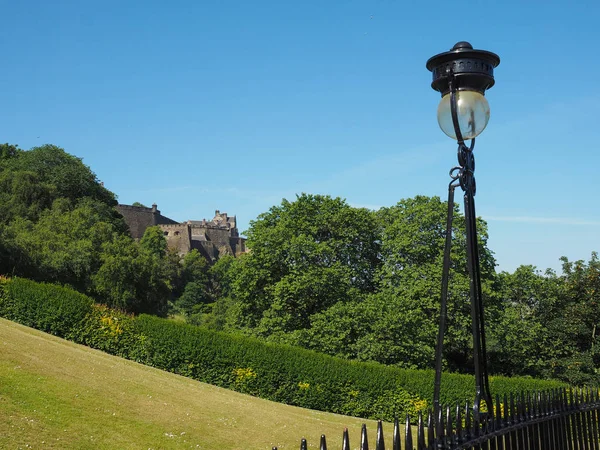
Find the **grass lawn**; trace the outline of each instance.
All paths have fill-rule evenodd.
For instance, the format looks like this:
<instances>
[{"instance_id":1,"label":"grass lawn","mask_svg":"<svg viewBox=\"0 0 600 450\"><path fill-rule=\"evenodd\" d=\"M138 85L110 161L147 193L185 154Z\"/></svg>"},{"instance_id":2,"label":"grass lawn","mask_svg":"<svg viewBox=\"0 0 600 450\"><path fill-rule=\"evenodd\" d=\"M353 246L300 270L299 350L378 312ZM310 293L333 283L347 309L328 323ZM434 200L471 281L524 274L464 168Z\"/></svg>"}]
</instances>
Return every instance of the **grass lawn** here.
<instances>
[{"instance_id":1,"label":"grass lawn","mask_svg":"<svg viewBox=\"0 0 600 450\"><path fill-rule=\"evenodd\" d=\"M376 422L299 408L268 401L209 385L119 358L5 320L0 318L0 449L201 449L208 450L245 449L271 449L274 445L282 449L299 449L300 437L307 437L310 447L317 449L321 433L327 434L329 448L340 448L343 429L349 427L351 448L359 448L360 424L366 423L373 448L376 431ZM386 444L391 445L392 426L386 423Z\"/></svg>"}]
</instances>

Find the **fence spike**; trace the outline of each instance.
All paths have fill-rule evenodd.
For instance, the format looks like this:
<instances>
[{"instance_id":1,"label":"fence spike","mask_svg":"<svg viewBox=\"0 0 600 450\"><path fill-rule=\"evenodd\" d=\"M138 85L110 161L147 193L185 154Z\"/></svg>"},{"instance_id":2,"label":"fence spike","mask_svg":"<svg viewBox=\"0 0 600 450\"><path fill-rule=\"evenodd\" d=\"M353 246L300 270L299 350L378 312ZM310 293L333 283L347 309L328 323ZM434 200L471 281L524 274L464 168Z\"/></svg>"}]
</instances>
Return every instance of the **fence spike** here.
<instances>
[{"instance_id":1,"label":"fence spike","mask_svg":"<svg viewBox=\"0 0 600 450\"><path fill-rule=\"evenodd\" d=\"M594 444L594 450L600 449L600 442L598 434L598 407L596 393L597 395L597 388L591 388L591 405L594 408L590 411L592 424L592 437Z\"/></svg>"},{"instance_id":2,"label":"fence spike","mask_svg":"<svg viewBox=\"0 0 600 450\"><path fill-rule=\"evenodd\" d=\"M457 404L456 407L456 414L455 421L456 419L455 434L455 442L458 444L462 443L463 434L462 421L461 408L459 404Z\"/></svg>"},{"instance_id":3,"label":"fence spike","mask_svg":"<svg viewBox=\"0 0 600 450\"><path fill-rule=\"evenodd\" d=\"M350 446L349 439L348 430L349 429L345 428L343 433L343 437L342 450L350 450Z\"/></svg>"},{"instance_id":4,"label":"fence spike","mask_svg":"<svg viewBox=\"0 0 600 450\"><path fill-rule=\"evenodd\" d=\"M306 439L302 438L300 448L300 450L307 450L307 443Z\"/></svg>"},{"instance_id":5,"label":"fence spike","mask_svg":"<svg viewBox=\"0 0 600 450\"><path fill-rule=\"evenodd\" d=\"M418 450L426 449L425 448L425 433L423 421L422 414L420 411L418 415L417 437L417 446Z\"/></svg>"},{"instance_id":6,"label":"fence spike","mask_svg":"<svg viewBox=\"0 0 600 450\"><path fill-rule=\"evenodd\" d=\"M442 408L441 407L437 409L436 428L435 432L436 436L436 440L440 443L442 442L444 435L443 414Z\"/></svg>"},{"instance_id":7,"label":"fence spike","mask_svg":"<svg viewBox=\"0 0 600 450\"><path fill-rule=\"evenodd\" d=\"M326 437L323 433L321 436L320 443L320 450L327 450Z\"/></svg>"},{"instance_id":8,"label":"fence spike","mask_svg":"<svg viewBox=\"0 0 600 450\"><path fill-rule=\"evenodd\" d=\"M361 431L361 437L360 450L369 450L369 449L366 424L362 424Z\"/></svg>"},{"instance_id":9,"label":"fence spike","mask_svg":"<svg viewBox=\"0 0 600 450\"><path fill-rule=\"evenodd\" d=\"M496 425L496 429L499 429L503 427L502 418L502 408L499 394L496 394L495 401L496 399L495 413L494 417Z\"/></svg>"},{"instance_id":10,"label":"fence spike","mask_svg":"<svg viewBox=\"0 0 600 450\"><path fill-rule=\"evenodd\" d=\"M471 437L472 428L471 419L471 410L468 402L469 401L465 402L465 421L464 434L463 436L466 441Z\"/></svg>"},{"instance_id":11,"label":"fence spike","mask_svg":"<svg viewBox=\"0 0 600 450\"><path fill-rule=\"evenodd\" d=\"M446 426L445 439L445 443L449 448L452 444L453 440L453 431L451 414L451 410L449 406L446 409Z\"/></svg>"},{"instance_id":12,"label":"fence spike","mask_svg":"<svg viewBox=\"0 0 600 450\"><path fill-rule=\"evenodd\" d=\"M383 428L382 421L378 420L377 428L376 449L377 450L385 450L384 436L383 432Z\"/></svg>"},{"instance_id":13,"label":"fence spike","mask_svg":"<svg viewBox=\"0 0 600 450\"><path fill-rule=\"evenodd\" d=\"M393 450L401 450L401 439L400 435L399 422L397 417L395 417L394 420L393 441Z\"/></svg>"},{"instance_id":14,"label":"fence spike","mask_svg":"<svg viewBox=\"0 0 600 450\"><path fill-rule=\"evenodd\" d=\"M405 448L408 450L412 450L413 448L412 432L411 428L410 419L408 415L406 416L405 429Z\"/></svg>"},{"instance_id":15,"label":"fence spike","mask_svg":"<svg viewBox=\"0 0 600 450\"><path fill-rule=\"evenodd\" d=\"M590 388L587 386L586 386L585 401L588 404L590 404Z\"/></svg>"},{"instance_id":16,"label":"fence spike","mask_svg":"<svg viewBox=\"0 0 600 450\"><path fill-rule=\"evenodd\" d=\"M428 445L431 446L434 441L435 437L435 426L434 421L433 414L431 410L429 410L428 414L427 427L428 441Z\"/></svg>"}]
</instances>

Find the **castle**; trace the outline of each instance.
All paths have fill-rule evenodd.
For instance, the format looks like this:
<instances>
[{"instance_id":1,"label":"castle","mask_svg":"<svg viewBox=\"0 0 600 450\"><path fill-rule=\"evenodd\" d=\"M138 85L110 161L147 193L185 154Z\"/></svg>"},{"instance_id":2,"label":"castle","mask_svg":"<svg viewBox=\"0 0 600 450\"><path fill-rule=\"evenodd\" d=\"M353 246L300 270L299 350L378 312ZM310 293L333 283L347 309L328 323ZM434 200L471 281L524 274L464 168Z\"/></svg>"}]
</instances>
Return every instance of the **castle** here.
<instances>
[{"instance_id":1,"label":"castle","mask_svg":"<svg viewBox=\"0 0 600 450\"><path fill-rule=\"evenodd\" d=\"M190 220L180 223L162 215L154 203L151 208L142 206L136 206L119 204L116 208L124 218L134 239L140 239L148 227L158 225L163 232L169 248L177 250L178 254L183 255L196 248L210 263L216 261L220 256L227 255L237 256L246 252L245 238L239 236L235 216L231 217L217 210L214 217L210 222L205 219L198 221Z\"/></svg>"}]
</instances>

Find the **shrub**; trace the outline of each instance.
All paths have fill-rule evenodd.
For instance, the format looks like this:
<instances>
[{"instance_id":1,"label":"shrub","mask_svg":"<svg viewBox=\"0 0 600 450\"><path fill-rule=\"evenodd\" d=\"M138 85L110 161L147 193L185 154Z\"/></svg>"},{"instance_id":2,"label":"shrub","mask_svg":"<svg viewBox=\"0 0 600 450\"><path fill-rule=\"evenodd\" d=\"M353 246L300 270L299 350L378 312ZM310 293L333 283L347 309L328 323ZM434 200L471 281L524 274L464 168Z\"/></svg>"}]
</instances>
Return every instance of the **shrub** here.
<instances>
[{"instance_id":1,"label":"shrub","mask_svg":"<svg viewBox=\"0 0 600 450\"><path fill-rule=\"evenodd\" d=\"M68 338L72 338L71 333L75 328L79 326L89 313L93 303L92 299L69 288L46 283L39 283L21 278L14 278L2 282L4 293L0 300L0 315L6 318L57 336Z\"/></svg>"},{"instance_id":2,"label":"shrub","mask_svg":"<svg viewBox=\"0 0 600 450\"><path fill-rule=\"evenodd\" d=\"M434 372L430 370L408 370L377 364L344 360L300 348L269 343L252 338L216 332L186 324L143 315L136 319L136 333L145 336L145 362L156 367L195 378L202 381L284 403L321 410L364 417L390 419L396 415L415 414L426 409L432 400ZM472 376L456 374L443 374L442 404L462 404L473 396L474 380ZM490 377L492 392L500 394L564 386L561 382L518 378Z\"/></svg>"},{"instance_id":3,"label":"shrub","mask_svg":"<svg viewBox=\"0 0 600 450\"><path fill-rule=\"evenodd\" d=\"M134 315L109 308L105 305L93 304L88 315L72 330L71 337L74 341L106 352L111 354L136 360L140 359L140 354L143 347L143 339L134 332L134 324L135 320Z\"/></svg>"}]
</instances>

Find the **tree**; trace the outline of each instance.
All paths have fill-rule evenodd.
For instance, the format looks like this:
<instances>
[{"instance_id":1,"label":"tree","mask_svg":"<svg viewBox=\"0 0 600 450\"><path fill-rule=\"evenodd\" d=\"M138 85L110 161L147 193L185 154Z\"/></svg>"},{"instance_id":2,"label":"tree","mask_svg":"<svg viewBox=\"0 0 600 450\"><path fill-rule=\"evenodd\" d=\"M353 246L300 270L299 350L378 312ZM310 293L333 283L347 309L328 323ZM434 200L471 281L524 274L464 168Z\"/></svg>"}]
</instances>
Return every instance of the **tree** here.
<instances>
[{"instance_id":1,"label":"tree","mask_svg":"<svg viewBox=\"0 0 600 450\"><path fill-rule=\"evenodd\" d=\"M349 301L362 293L372 292L376 286L374 275L379 263L378 225L372 212L362 208L352 208L343 199L325 196L301 194L292 203L284 199L280 206L273 207L250 224L247 243L250 252L235 263L235 271L229 294L233 300L237 326L267 336L276 333L285 333L310 326L310 316L340 301Z\"/></svg>"},{"instance_id":2,"label":"tree","mask_svg":"<svg viewBox=\"0 0 600 450\"><path fill-rule=\"evenodd\" d=\"M311 318L312 327L297 334L296 344L335 356L394 365L407 368L429 368L435 352L435 342L432 338L428 325L430 320L423 311L388 292L380 292L369 296L362 302L340 302L324 311L316 314Z\"/></svg>"},{"instance_id":3,"label":"tree","mask_svg":"<svg viewBox=\"0 0 600 450\"><path fill-rule=\"evenodd\" d=\"M497 278L496 296L501 300L497 312L497 321L494 327L488 327L488 352L491 372L511 376L520 375L541 376L545 366L555 350L552 346L545 348L548 343L548 333L547 326L542 321L541 313L545 306L551 304L556 297L556 275L548 271L545 276L532 265L518 267L513 273L501 272Z\"/></svg>"},{"instance_id":4,"label":"tree","mask_svg":"<svg viewBox=\"0 0 600 450\"><path fill-rule=\"evenodd\" d=\"M0 171L2 171L4 165L8 160L17 156L20 151L17 145L13 145L7 143L3 144L0 144Z\"/></svg>"},{"instance_id":5,"label":"tree","mask_svg":"<svg viewBox=\"0 0 600 450\"><path fill-rule=\"evenodd\" d=\"M592 252L591 258L587 263L582 260L571 262L565 257L561 257L562 265L561 288L553 302L548 302L540 312L540 320L548 327L548 345L553 347L552 357L548 366L548 375L578 384L597 384L600 380L600 349L598 343L598 327L600 320L600 261L596 252Z\"/></svg>"},{"instance_id":6,"label":"tree","mask_svg":"<svg viewBox=\"0 0 600 450\"><path fill-rule=\"evenodd\" d=\"M196 306L209 304L213 301L210 292L210 288L209 265L206 259L195 249L185 255L181 264L181 273L174 292L175 299L175 306L188 317L198 311Z\"/></svg>"},{"instance_id":7,"label":"tree","mask_svg":"<svg viewBox=\"0 0 600 450\"><path fill-rule=\"evenodd\" d=\"M83 197L89 197L112 206L116 206L116 200L114 194L105 188L88 166L84 165L81 159L69 154L59 147L52 145L46 145L35 147L28 151L19 152L17 156L6 161L5 168L10 171L21 172L31 172L37 174L42 182L54 186L54 198L61 197L74 201Z\"/></svg>"},{"instance_id":8,"label":"tree","mask_svg":"<svg viewBox=\"0 0 600 450\"><path fill-rule=\"evenodd\" d=\"M111 221L112 209L103 203L86 198L73 205L70 200L63 198L56 199L51 208L43 211L37 222L22 218L17 218L4 228L3 241L8 250L6 257L0 264L0 270L5 273L10 273L42 281L66 283L84 292L90 287L90 278L100 265L100 253L103 242L110 239L117 230Z\"/></svg>"},{"instance_id":9,"label":"tree","mask_svg":"<svg viewBox=\"0 0 600 450\"><path fill-rule=\"evenodd\" d=\"M436 341L439 319L439 309L446 226L447 204L436 197L417 196L410 199L404 199L391 208L382 208L378 213L383 229L381 241L382 264L379 271L380 290L387 297L396 301L401 309L415 318L419 318L420 334L430 347ZM444 350L446 363L451 370L465 370L472 366L472 346L469 289L469 279L466 260L466 235L464 218L455 204L452 243L448 306L448 319ZM477 219L478 237L478 248L480 256L482 289L488 320L493 319L496 306L493 291L495 277L493 253L487 248L487 227L484 221ZM402 361L400 353L395 359ZM388 343L393 346L391 338Z\"/></svg>"},{"instance_id":10,"label":"tree","mask_svg":"<svg viewBox=\"0 0 600 450\"><path fill-rule=\"evenodd\" d=\"M159 259L165 258L168 245L163 233L159 226L147 227L140 241L140 249L144 251L148 254Z\"/></svg>"},{"instance_id":11,"label":"tree","mask_svg":"<svg viewBox=\"0 0 600 450\"><path fill-rule=\"evenodd\" d=\"M158 236L164 240L163 234L157 235L156 230L150 227L138 244L128 236L115 234L112 240L103 244L101 258L102 263L96 274L92 278L94 296L110 305L135 313L145 313L165 316L167 312L167 307L171 292L171 281L169 267L166 262L166 254Z\"/></svg>"}]
</instances>

